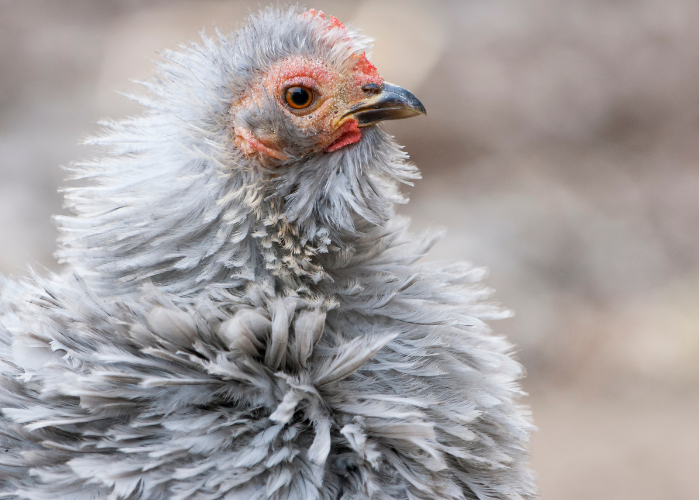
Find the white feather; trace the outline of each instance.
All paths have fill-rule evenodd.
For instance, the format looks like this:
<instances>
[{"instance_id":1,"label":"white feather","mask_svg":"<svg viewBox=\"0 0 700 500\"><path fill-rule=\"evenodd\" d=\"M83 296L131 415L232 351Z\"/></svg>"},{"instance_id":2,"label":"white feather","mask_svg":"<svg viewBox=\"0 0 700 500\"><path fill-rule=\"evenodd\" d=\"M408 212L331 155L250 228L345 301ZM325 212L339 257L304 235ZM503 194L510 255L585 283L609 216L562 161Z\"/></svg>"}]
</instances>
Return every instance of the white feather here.
<instances>
[{"instance_id":1,"label":"white feather","mask_svg":"<svg viewBox=\"0 0 700 500\"><path fill-rule=\"evenodd\" d=\"M418 262L436 241L436 235L411 236L407 221L395 215L395 204L406 202L396 183L410 183L420 176L397 144L379 127L363 127L361 141L328 154L304 149L312 138L270 98L248 113L236 112L231 105L260 82L258 78L285 56L311 57L337 72L349 71L369 46L368 39L330 19L296 9L263 11L237 32L165 52L155 79L145 85L151 96L137 100L149 108L144 115L119 122L102 122L103 134L90 142L101 147L101 157L70 166L71 177L84 181L65 190L70 216L57 217L60 233L59 257L66 268L61 273L17 283L0 277L0 496L13 500L225 500L533 499L537 491L527 466L528 414L516 401L521 368L510 356L513 347L490 331L484 320L502 316L502 309L487 302L490 292L477 283L485 273L468 265L431 265ZM232 138L232 128L241 125L261 127L289 144L291 160L273 164L241 154Z\"/></svg>"},{"instance_id":2,"label":"white feather","mask_svg":"<svg viewBox=\"0 0 700 500\"><path fill-rule=\"evenodd\" d=\"M239 311L230 319L222 323L219 328L219 333L227 343L229 348L243 351L251 355L258 355L262 349L271 329L271 321L256 310L244 309Z\"/></svg>"},{"instance_id":3,"label":"white feather","mask_svg":"<svg viewBox=\"0 0 700 500\"><path fill-rule=\"evenodd\" d=\"M152 310L148 316L148 325L157 335L177 346L182 347L190 347L197 337L197 332L196 325L192 317L183 311L167 309L163 307L157 307Z\"/></svg>"}]
</instances>

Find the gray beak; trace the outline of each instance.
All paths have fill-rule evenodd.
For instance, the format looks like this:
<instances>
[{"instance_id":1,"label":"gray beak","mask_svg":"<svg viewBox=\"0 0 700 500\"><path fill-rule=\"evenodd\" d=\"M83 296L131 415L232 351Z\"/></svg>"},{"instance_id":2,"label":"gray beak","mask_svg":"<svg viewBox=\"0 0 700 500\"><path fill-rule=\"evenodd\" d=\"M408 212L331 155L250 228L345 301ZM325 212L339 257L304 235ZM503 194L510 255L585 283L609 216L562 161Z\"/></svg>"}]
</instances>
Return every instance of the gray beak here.
<instances>
[{"instance_id":1,"label":"gray beak","mask_svg":"<svg viewBox=\"0 0 700 500\"><path fill-rule=\"evenodd\" d=\"M362 88L371 96L347 110L341 118L352 115L359 121L359 127L366 127L385 120L391 120L407 118L427 113L422 103L409 91L399 86L385 82L380 86L372 83Z\"/></svg>"}]
</instances>

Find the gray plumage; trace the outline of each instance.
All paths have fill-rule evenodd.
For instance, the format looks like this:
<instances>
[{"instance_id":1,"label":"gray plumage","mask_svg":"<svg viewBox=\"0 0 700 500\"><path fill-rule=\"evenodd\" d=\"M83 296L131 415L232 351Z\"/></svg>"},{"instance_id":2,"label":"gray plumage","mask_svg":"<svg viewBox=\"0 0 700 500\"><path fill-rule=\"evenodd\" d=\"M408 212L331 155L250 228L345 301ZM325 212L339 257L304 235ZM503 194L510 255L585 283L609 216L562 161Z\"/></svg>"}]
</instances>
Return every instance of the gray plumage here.
<instances>
[{"instance_id":1,"label":"gray plumage","mask_svg":"<svg viewBox=\"0 0 700 500\"><path fill-rule=\"evenodd\" d=\"M61 273L24 281L0 280L0 498L42 500L65 499L329 499L527 499L536 495L525 448L531 427L524 409L515 404L521 368L511 357L511 346L483 322L503 315L480 284L484 271L465 264L441 265L418 262L435 242L435 235L409 236L406 221L394 214L394 204L404 202L396 184L419 178L403 151L379 126L365 127L359 142L328 153L313 150L313 137L296 128L272 98L235 115L230 104L250 91L261 74L283 57L314 57L338 71L346 71L353 55L369 49L369 42L359 34L297 10L268 9L235 33L166 52L146 97L133 97L149 109L144 115L115 123L105 122L102 134L90 142L101 148L100 158L68 168L82 186L66 189L66 203L75 215L59 218ZM269 131L285 145L285 159L260 160L233 147L233 126Z\"/></svg>"}]
</instances>

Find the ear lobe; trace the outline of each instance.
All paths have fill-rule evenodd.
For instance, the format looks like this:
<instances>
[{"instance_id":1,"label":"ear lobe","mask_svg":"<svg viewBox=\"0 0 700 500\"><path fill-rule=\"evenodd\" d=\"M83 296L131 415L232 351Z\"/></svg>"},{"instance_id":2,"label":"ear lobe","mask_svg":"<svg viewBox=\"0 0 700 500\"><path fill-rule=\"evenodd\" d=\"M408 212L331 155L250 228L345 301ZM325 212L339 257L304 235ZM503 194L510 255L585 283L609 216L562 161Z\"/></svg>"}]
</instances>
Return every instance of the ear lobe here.
<instances>
[{"instance_id":1,"label":"ear lobe","mask_svg":"<svg viewBox=\"0 0 700 500\"><path fill-rule=\"evenodd\" d=\"M276 148L274 144L267 142L260 138L256 138L252 132L241 126L237 126L233 128L234 136L234 143L243 154L250 156L259 153L267 157L271 157L280 160L285 160L289 159L288 155Z\"/></svg>"}]
</instances>

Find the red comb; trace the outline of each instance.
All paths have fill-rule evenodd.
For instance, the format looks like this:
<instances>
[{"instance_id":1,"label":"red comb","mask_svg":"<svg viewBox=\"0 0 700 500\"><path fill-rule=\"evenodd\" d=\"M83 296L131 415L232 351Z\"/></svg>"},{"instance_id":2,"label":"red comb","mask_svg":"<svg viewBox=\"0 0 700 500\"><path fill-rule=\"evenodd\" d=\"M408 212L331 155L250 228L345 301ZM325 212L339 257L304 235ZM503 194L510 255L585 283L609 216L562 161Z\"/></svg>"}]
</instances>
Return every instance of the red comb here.
<instances>
[{"instance_id":1,"label":"red comb","mask_svg":"<svg viewBox=\"0 0 700 500\"><path fill-rule=\"evenodd\" d=\"M367 58L365 52L361 54L355 54L351 56L357 60L354 67L357 77L363 81L368 81L380 84L383 82L383 78L379 74L377 69Z\"/></svg>"},{"instance_id":2,"label":"red comb","mask_svg":"<svg viewBox=\"0 0 700 500\"><path fill-rule=\"evenodd\" d=\"M330 16L329 25L332 28L336 27L345 30L345 26L344 25L339 19L334 16Z\"/></svg>"},{"instance_id":3,"label":"red comb","mask_svg":"<svg viewBox=\"0 0 700 500\"><path fill-rule=\"evenodd\" d=\"M338 18L334 16L330 16L328 23L328 29L339 28L343 30L346 29L344 25ZM323 11L318 11L315 9L310 9L302 14L302 17L317 17L324 20L327 19Z\"/></svg>"}]
</instances>

